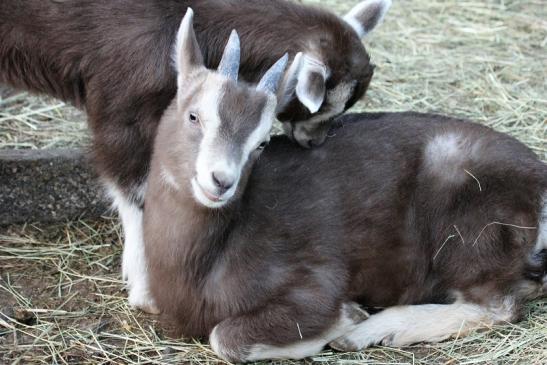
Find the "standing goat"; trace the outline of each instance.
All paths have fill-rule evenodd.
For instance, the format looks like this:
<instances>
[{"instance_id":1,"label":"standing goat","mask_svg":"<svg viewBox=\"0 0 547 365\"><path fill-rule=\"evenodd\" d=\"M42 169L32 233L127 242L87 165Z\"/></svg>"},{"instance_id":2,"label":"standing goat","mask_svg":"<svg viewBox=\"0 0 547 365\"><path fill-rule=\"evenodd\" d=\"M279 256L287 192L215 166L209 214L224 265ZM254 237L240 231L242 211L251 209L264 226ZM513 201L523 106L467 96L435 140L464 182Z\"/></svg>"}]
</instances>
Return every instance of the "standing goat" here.
<instances>
[{"instance_id":1,"label":"standing goat","mask_svg":"<svg viewBox=\"0 0 547 365\"><path fill-rule=\"evenodd\" d=\"M391 4L391 0L367 0L360 3L343 19L327 11L282 0L118 0L106 1L84 0L61 1L47 0L0 0L0 82L67 100L86 110L93 137L93 156L95 165L119 212L124 227L125 243L122 268L130 292L129 303L150 311L155 310L147 292L142 241L142 209L153 141L160 117L176 93L176 74L171 66L172 48L180 21L188 6L193 6L200 18L196 25L199 44L203 47L205 64L214 67L218 65L230 29L238 29L245 45L241 55L241 78L248 82L257 82L269 66L287 52L294 61L286 74L279 92L278 118L284 123L289 134L305 147L321 144L326 136L331 118L343 112L364 95L374 71L361 39L379 23Z\"/></svg>"},{"instance_id":2,"label":"standing goat","mask_svg":"<svg viewBox=\"0 0 547 365\"><path fill-rule=\"evenodd\" d=\"M329 139L322 148L303 151L278 135L263 152L274 117L275 98L263 88L276 82L263 80L257 89L236 82L237 60L223 64L218 73L206 70L192 32L190 12L181 25L177 63L181 88L161 120L153 154L144 214L145 254L148 262L152 295L163 314L186 336L208 336L214 352L228 361L249 361L273 358L300 358L316 354L327 344L342 350L356 350L375 344L401 346L422 341L439 341L478 327L517 319L523 301L545 293L547 261L547 166L519 141L480 125L440 116L405 113L349 115L341 118L336 138ZM392 307L369 317L358 305ZM226 49L227 59L238 60L235 35ZM265 77L272 80L281 67L278 63Z\"/></svg>"}]
</instances>

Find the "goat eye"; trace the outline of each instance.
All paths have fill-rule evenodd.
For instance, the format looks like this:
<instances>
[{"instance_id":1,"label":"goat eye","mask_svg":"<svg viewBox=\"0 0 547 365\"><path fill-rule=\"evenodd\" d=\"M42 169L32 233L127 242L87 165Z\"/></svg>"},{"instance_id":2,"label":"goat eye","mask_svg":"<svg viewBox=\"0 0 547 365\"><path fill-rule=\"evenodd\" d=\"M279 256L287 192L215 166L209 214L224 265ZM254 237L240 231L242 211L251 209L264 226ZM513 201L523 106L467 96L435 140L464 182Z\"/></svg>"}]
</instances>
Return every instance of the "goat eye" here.
<instances>
[{"instance_id":1,"label":"goat eye","mask_svg":"<svg viewBox=\"0 0 547 365\"><path fill-rule=\"evenodd\" d=\"M268 142L266 141L262 142L257 148L257 150L263 150L268 144Z\"/></svg>"},{"instance_id":2,"label":"goat eye","mask_svg":"<svg viewBox=\"0 0 547 365\"><path fill-rule=\"evenodd\" d=\"M192 112L192 113L189 114L189 121L193 124L197 124L199 122L199 118L197 114Z\"/></svg>"}]
</instances>

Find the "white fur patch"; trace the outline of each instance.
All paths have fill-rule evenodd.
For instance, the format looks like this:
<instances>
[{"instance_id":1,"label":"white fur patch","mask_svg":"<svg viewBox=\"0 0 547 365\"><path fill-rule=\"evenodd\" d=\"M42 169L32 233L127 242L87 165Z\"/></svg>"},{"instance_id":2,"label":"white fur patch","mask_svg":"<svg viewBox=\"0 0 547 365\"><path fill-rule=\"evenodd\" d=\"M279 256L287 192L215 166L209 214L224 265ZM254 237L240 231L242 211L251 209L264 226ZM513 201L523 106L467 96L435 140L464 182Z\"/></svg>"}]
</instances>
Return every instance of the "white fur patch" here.
<instances>
[{"instance_id":1,"label":"white fur patch","mask_svg":"<svg viewBox=\"0 0 547 365\"><path fill-rule=\"evenodd\" d=\"M372 316L336 341L344 347L354 350L359 350L377 344L381 344L386 346L401 347L421 342L437 342L442 341L453 336L464 335L474 328L487 327L499 323L510 321L514 318L514 299L506 296L501 302L496 302L488 307L467 303L458 302L447 305L432 304L392 307Z\"/></svg>"},{"instance_id":2,"label":"white fur patch","mask_svg":"<svg viewBox=\"0 0 547 365\"><path fill-rule=\"evenodd\" d=\"M122 261L122 278L126 283L129 293L129 304L150 313L157 313L157 309L149 291L148 274L146 259L144 251L143 230L143 212L138 206L129 202L119 190L114 185L110 184L106 187L114 205L117 209L121 220L124 232L124 247ZM142 193L144 198L143 189L139 189Z\"/></svg>"},{"instance_id":3,"label":"white fur patch","mask_svg":"<svg viewBox=\"0 0 547 365\"><path fill-rule=\"evenodd\" d=\"M425 164L429 171L446 182L455 183L461 183L468 179L474 179L480 188L480 175L476 172L468 170L474 158L479 156L480 143L477 141L472 141L468 138L460 134L453 132L442 134L436 136L426 145L425 152Z\"/></svg>"}]
</instances>

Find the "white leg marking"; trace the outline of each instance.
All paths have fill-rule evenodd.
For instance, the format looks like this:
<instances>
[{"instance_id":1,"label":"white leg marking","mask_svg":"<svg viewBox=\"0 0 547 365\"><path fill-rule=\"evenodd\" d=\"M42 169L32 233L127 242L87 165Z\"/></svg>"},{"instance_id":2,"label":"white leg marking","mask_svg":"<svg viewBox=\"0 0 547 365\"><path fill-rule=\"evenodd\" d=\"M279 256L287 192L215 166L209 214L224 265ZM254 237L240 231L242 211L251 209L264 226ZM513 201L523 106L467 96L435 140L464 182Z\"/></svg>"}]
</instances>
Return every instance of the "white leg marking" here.
<instances>
[{"instance_id":1,"label":"white leg marking","mask_svg":"<svg viewBox=\"0 0 547 365\"><path fill-rule=\"evenodd\" d=\"M270 359L300 359L317 354L331 341L350 331L356 327L355 318L352 317L353 306L358 306L353 303L347 303L342 306L340 317L338 321L327 331L318 337L311 339L303 339L296 343L282 347L278 347L269 345L257 344L251 346L250 351L243 361L254 361ZM210 342L213 349L221 357L233 355L235 354L222 346L215 331L216 326L210 337ZM300 333L299 325L295 323L295 331Z\"/></svg>"},{"instance_id":2,"label":"white leg marking","mask_svg":"<svg viewBox=\"0 0 547 365\"><path fill-rule=\"evenodd\" d=\"M145 259L142 225L143 213L141 209L127 200L114 186L108 186L109 192L114 201L114 205L118 210L124 232L124 247L122 259L122 278L126 283L129 293L129 304L150 313L159 313L149 291L148 280L148 272Z\"/></svg>"},{"instance_id":3,"label":"white leg marking","mask_svg":"<svg viewBox=\"0 0 547 365\"><path fill-rule=\"evenodd\" d=\"M501 322L510 321L513 317L514 300L506 296L502 301L488 307L467 303L457 303L446 305L431 304L393 307L374 315L340 338L333 342L335 348L341 348L347 351L357 351L375 344L382 344L387 346L400 347L420 342L439 342L452 336L465 334L474 328L489 326Z\"/></svg>"}]
</instances>

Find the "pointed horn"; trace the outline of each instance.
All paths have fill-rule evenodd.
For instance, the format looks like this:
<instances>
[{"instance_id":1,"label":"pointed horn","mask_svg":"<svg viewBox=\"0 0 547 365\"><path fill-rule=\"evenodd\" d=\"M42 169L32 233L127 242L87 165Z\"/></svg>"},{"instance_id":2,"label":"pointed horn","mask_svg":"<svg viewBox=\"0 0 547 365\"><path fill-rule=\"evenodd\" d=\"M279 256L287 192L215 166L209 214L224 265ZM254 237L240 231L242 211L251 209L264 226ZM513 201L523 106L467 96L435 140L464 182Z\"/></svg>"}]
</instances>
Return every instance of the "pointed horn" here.
<instances>
[{"instance_id":1,"label":"pointed horn","mask_svg":"<svg viewBox=\"0 0 547 365\"><path fill-rule=\"evenodd\" d=\"M235 29L233 30L228 41L226 46L221 60L217 70L219 73L237 82L238 78L239 69L240 63L240 42L238 34Z\"/></svg>"},{"instance_id":2,"label":"pointed horn","mask_svg":"<svg viewBox=\"0 0 547 365\"><path fill-rule=\"evenodd\" d=\"M274 64L264 75L258 84L256 89L268 93L276 94L281 79L283 75L288 63L289 57L286 52L285 55Z\"/></svg>"}]
</instances>

